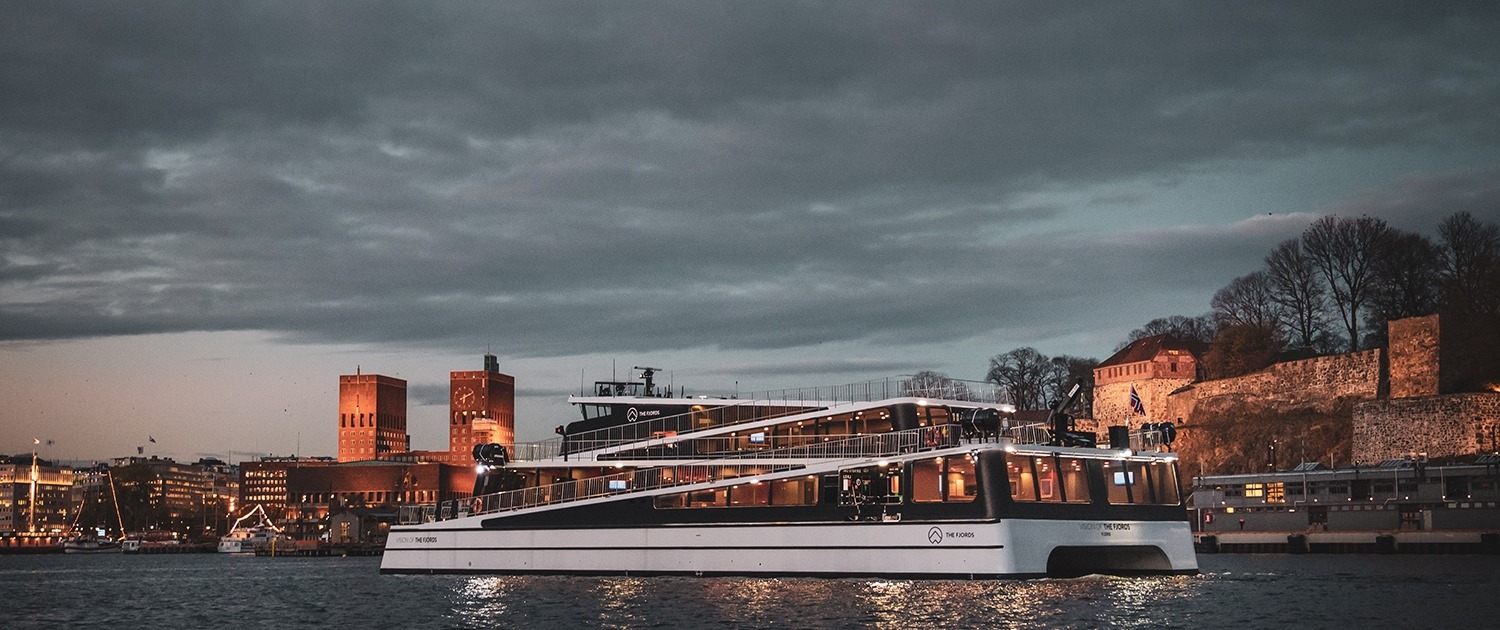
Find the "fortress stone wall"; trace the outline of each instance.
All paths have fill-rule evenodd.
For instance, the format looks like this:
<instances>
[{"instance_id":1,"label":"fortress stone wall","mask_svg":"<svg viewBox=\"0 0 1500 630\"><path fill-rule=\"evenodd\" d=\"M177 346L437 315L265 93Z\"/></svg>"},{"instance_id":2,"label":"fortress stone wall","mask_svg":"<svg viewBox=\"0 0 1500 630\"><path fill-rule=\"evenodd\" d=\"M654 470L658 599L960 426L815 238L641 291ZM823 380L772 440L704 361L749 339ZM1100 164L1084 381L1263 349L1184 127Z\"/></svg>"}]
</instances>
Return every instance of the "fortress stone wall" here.
<instances>
[{"instance_id":1,"label":"fortress stone wall","mask_svg":"<svg viewBox=\"0 0 1500 630\"><path fill-rule=\"evenodd\" d=\"M1357 463L1369 465L1418 453L1434 458L1471 455L1482 452L1495 452L1500 449L1495 442L1500 436L1500 392L1450 394L1412 398L1377 400L1355 405L1353 412L1354 441L1353 458Z\"/></svg>"},{"instance_id":2,"label":"fortress stone wall","mask_svg":"<svg viewBox=\"0 0 1500 630\"><path fill-rule=\"evenodd\" d=\"M1137 424L1144 422L1170 421L1174 417L1169 414L1169 397L1172 392L1191 383L1191 379L1158 378L1136 382L1119 382L1096 386L1094 390L1093 407L1093 417L1107 425ZM1135 413L1130 403L1130 391L1133 384L1148 415L1144 416Z\"/></svg>"},{"instance_id":3,"label":"fortress stone wall","mask_svg":"<svg viewBox=\"0 0 1500 630\"><path fill-rule=\"evenodd\" d=\"M1281 363L1244 376L1200 382L1171 395L1167 401L1165 418L1181 424L1192 424L1194 411L1202 404L1211 400L1213 409L1240 408L1283 410L1307 408L1327 410L1346 400L1372 400L1378 397L1382 388L1382 349L1364 351Z\"/></svg>"},{"instance_id":4,"label":"fortress stone wall","mask_svg":"<svg viewBox=\"0 0 1500 630\"><path fill-rule=\"evenodd\" d=\"M1419 452L1438 458L1500 451L1500 333L1467 321L1442 321L1434 315L1389 322L1389 348L1279 363L1245 376L1192 383L1182 379L1147 379L1133 383L1147 405L1148 418L1132 414L1129 404L1129 381L1095 387L1093 428L1102 435L1110 424L1169 421L1180 425L1179 453L1205 473L1246 472L1264 466L1268 442L1295 444L1298 455L1328 465L1373 464ZM1298 463L1289 457L1276 465Z\"/></svg>"}]
</instances>

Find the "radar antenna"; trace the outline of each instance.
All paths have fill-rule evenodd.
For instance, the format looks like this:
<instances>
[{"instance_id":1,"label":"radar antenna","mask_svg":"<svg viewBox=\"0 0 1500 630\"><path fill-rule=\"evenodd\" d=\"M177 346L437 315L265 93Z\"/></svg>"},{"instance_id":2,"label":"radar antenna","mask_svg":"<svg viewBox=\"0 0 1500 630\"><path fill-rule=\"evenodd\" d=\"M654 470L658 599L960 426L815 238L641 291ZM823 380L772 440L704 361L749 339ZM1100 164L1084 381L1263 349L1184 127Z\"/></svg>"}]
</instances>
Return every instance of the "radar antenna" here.
<instances>
[{"instance_id":1,"label":"radar antenna","mask_svg":"<svg viewBox=\"0 0 1500 630\"><path fill-rule=\"evenodd\" d=\"M634 366L633 369L641 371L641 378L644 382L646 392L648 396L654 395L653 379L656 372L661 371L661 368L648 367L644 366Z\"/></svg>"}]
</instances>

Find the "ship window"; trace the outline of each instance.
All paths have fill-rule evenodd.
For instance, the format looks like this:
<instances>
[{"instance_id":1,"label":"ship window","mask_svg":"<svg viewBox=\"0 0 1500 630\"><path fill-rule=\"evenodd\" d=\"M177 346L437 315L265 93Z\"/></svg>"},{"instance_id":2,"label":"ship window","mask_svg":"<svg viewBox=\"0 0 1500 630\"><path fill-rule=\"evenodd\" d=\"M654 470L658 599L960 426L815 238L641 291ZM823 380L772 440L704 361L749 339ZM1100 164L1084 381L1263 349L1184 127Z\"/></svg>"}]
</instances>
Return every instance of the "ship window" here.
<instances>
[{"instance_id":1,"label":"ship window","mask_svg":"<svg viewBox=\"0 0 1500 630\"><path fill-rule=\"evenodd\" d=\"M1060 502L1062 499L1055 462L1052 458L1037 457L1032 459L1037 481L1037 488L1039 500L1047 502Z\"/></svg>"},{"instance_id":2,"label":"ship window","mask_svg":"<svg viewBox=\"0 0 1500 630\"><path fill-rule=\"evenodd\" d=\"M1102 463L1104 470L1107 489L1107 497L1110 504L1145 503L1148 492L1145 486L1146 482L1143 464L1136 462L1108 461Z\"/></svg>"},{"instance_id":3,"label":"ship window","mask_svg":"<svg viewBox=\"0 0 1500 630\"><path fill-rule=\"evenodd\" d=\"M912 501L917 502L942 502L943 458L921 460L912 463Z\"/></svg>"},{"instance_id":4,"label":"ship window","mask_svg":"<svg viewBox=\"0 0 1500 630\"><path fill-rule=\"evenodd\" d=\"M945 500L949 502L973 502L977 495L977 478L975 472L975 462L968 456L946 458L947 469L945 493Z\"/></svg>"},{"instance_id":5,"label":"ship window","mask_svg":"<svg viewBox=\"0 0 1500 630\"><path fill-rule=\"evenodd\" d=\"M817 503L818 491L818 486L816 478L810 477L800 477L802 478L778 480L771 483L771 505L813 505Z\"/></svg>"},{"instance_id":6,"label":"ship window","mask_svg":"<svg viewBox=\"0 0 1500 630\"><path fill-rule=\"evenodd\" d=\"M671 494L659 495L654 498L654 507L658 509L669 509L685 507L686 501L686 493L675 493Z\"/></svg>"},{"instance_id":7,"label":"ship window","mask_svg":"<svg viewBox=\"0 0 1500 630\"><path fill-rule=\"evenodd\" d=\"M720 507L727 504L727 488L714 489L690 492L687 499L688 507Z\"/></svg>"},{"instance_id":8,"label":"ship window","mask_svg":"<svg viewBox=\"0 0 1500 630\"><path fill-rule=\"evenodd\" d=\"M1059 460L1060 474L1064 496L1067 502L1074 503L1087 503L1091 500L1088 478L1088 466L1084 460L1064 457Z\"/></svg>"},{"instance_id":9,"label":"ship window","mask_svg":"<svg viewBox=\"0 0 1500 630\"><path fill-rule=\"evenodd\" d=\"M1178 505L1181 501L1175 465L1169 462L1155 462L1150 465L1149 470L1154 502L1158 504L1169 505ZM1283 493L1284 484L1275 483L1271 489L1274 499L1268 496L1268 501L1280 503L1285 501Z\"/></svg>"},{"instance_id":10,"label":"ship window","mask_svg":"<svg viewBox=\"0 0 1500 630\"><path fill-rule=\"evenodd\" d=\"M1260 483L1247 483L1244 487L1244 497L1249 498L1259 498L1264 497L1265 493L1264 488L1264 484Z\"/></svg>"},{"instance_id":11,"label":"ship window","mask_svg":"<svg viewBox=\"0 0 1500 630\"><path fill-rule=\"evenodd\" d=\"M762 506L767 505L769 497L769 485L764 483L747 483L732 487L729 492L730 506Z\"/></svg>"},{"instance_id":12,"label":"ship window","mask_svg":"<svg viewBox=\"0 0 1500 630\"><path fill-rule=\"evenodd\" d=\"M1037 501L1035 478L1029 458L1015 457L1008 457L1007 466L1011 496L1013 501Z\"/></svg>"},{"instance_id":13,"label":"ship window","mask_svg":"<svg viewBox=\"0 0 1500 630\"><path fill-rule=\"evenodd\" d=\"M893 428L893 423L891 417L883 414L878 416L866 418L862 433L867 434L889 433Z\"/></svg>"}]
</instances>

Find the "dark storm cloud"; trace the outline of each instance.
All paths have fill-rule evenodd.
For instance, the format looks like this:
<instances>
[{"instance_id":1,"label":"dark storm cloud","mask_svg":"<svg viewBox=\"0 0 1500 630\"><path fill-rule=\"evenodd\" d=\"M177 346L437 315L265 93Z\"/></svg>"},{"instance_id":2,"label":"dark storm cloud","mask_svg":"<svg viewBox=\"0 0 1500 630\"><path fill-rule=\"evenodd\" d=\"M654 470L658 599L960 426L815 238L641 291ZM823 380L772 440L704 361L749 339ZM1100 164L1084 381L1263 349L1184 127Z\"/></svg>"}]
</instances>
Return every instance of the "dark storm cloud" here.
<instances>
[{"instance_id":1,"label":"dark storm cloud","mask_svg":"<svg viewBox=\"0 0 1500 630\"><path fill-rule=\"evenodd\" d=\"M412 3L11 3L0 16L0 337L36 339L194 330L267 329L291 339L463 345L478 337L504 340L507 355L687 347L778 348L833 342L956 339L1006 325L1056 335L1090 298L1134 285L1139 297L1212 291L1303 226L1205 215L1203 228L1102 233L1090 221L1150 200L1135 190L1095 195L1074 205L1028 199L1028 195L1134 179L1170 181L1213 161L1278 158L1320 151L1415 147L1493 147L1500 105L1495 13L1489 6L1102 4L567 3L549 2L486 6ZM1434 177L1430 198L1469 194L1476 179Z\"/></svg>"}]
</instances>

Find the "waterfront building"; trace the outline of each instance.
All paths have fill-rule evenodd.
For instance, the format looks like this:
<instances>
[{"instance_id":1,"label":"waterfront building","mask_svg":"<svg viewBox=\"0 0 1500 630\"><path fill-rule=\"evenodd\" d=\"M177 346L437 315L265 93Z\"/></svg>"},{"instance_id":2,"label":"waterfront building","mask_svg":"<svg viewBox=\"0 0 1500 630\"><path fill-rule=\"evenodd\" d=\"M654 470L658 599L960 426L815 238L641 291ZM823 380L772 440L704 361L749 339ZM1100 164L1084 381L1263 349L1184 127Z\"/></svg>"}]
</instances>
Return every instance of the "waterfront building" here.
<instances>
[{"instance_id":1,"label":"waterfront building","mask_svg":"<svg viewBox=\"0 0 1500 630\"><path fill-rule=\"evenodd\" d=\"M456 466L435 462L414 462L371 460L355 462L338 462L332 458L292 457L269 457L241 464L241 506L261 505L280 526L298 538L313 538L329 516L346 508L428 504L465 497L472 492L473 468L466 466Z\"/></svg>"},{"instance_id":2,"label":"waterfront building","mask_svg":"<svg viewBox=\"0 0 1500 630\"><path fill-rule=\"evenodd\" d=\"M1094 370L1094 394L1092 404L1092 418L1107 425L1180 420L1168 416L1165 403L1169 394L1202 378L1204 374L1202 358L1208 348L1204 344L1163 334L1135 340L1102 362Z\"/></svg>"},{"instance_id":3,"label":"waterfront building","mask_svg":"<svg viewBox=\"0 0 1500 630\"><path fill-rule=\"evenodd\" d=\"M42 532L55 533L66 531L70 524L74 509L71 494L74 473L71 467L55 465L51 462L30 456L0 457L0 533Z\"/></svg>"},{"instance_id":4,"label":"waterfront building","mask_svg":"<svg viewBox=\"0 0 1500 630\"><path fill-rule=\"evenodd\" d=\"M339 411L338 462L346 462L379 459L392 454L409 452L411 439L407 433L407 384L405 380L376 374L364 375L357 370L356 374L339 376Z\"/></svg>"}]
</instances>

